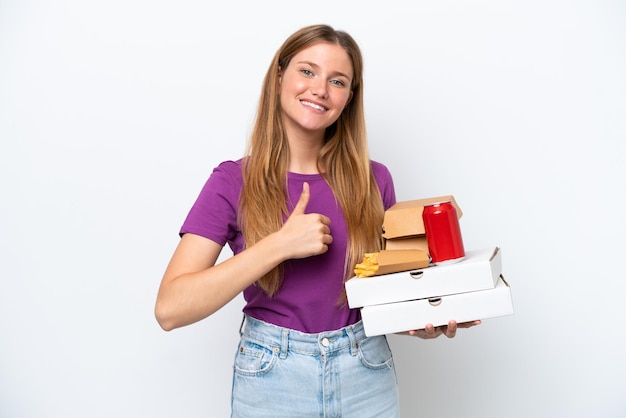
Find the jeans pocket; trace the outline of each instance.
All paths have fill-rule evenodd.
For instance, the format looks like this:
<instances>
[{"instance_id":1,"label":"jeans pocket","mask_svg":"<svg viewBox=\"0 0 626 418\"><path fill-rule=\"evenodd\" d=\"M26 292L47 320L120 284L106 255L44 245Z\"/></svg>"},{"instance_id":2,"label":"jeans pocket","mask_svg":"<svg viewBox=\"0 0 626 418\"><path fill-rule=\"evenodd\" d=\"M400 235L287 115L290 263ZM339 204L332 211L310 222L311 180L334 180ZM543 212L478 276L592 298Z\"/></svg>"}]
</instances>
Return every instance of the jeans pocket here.
<instances>
[{"instance_id":1,"label":"jeans pocket","mask_svg":"<svg viewBox=\"0 0 626 418\"><path fill-rule=\"evenodd\" d=\"M235 372L243 375L250 376L261 375L270 371L277 359L277 354L274 349L252 341L244 339L240 342L237 353L235 358L234 367Z\"/></svg>"},{"instance_id":2,"label":"jeans pocket","mask_svg":"<svg viewBox=\"0 0 626 418\"><path fill-rule=\"evenodd\" d=\"M370 369L377 370L387 368L393 368L393 359L391 351L385 336L375 336L366 338L359 343L359 354L362 364Z\"/></svg>"}]
</instances>

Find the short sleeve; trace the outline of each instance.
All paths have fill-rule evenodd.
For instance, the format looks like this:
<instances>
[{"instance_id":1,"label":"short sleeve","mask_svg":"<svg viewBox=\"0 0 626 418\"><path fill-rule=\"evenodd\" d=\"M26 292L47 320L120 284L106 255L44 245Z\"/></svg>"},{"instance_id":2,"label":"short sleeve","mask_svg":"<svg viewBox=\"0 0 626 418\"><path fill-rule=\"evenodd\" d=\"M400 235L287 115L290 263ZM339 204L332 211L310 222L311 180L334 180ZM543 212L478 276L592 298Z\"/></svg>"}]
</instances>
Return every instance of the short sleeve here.
<instances>
[{"instance_id":1,"label":"short sleeve","mask_svg":"<svg viewBox=\"0 0 626 418\"><path fill-rule=\"evenodd\" d=\"M210 239L221 245L235 241L240 233L237 220L238 202L242 187L241 161L225 161L216 167L204 185L188 214L180 230L180 235L191 233Z\"/></svg>"}]
</instances>

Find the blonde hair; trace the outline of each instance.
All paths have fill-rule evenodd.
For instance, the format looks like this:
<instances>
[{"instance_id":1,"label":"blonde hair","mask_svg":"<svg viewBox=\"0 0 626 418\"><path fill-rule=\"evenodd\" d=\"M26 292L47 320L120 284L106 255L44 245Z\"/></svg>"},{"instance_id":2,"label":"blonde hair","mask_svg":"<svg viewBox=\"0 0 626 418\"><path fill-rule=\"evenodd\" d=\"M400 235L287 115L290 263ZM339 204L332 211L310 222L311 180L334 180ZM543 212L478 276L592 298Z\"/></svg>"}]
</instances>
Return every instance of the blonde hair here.
<instances>
[{"instance_id":1,"label":"blonde hair","mask_svg":"<svg viewBox=\"0 0 626 418\"><path fill-rule=\"evenodd\" d=\"M265 76L256 118L244 159L243 170L243 189L240 200L239 221L245 242L248 247L270 234L280 229L287 214L287 194L286 185L289 149L282 122L279 96L279 71L288 67L292 57L302 50L318 43L327 42L337 44L345 50L351 59L354 75L351 85L352 98L335 123L326 129L325 140L317 162L318 169L324 168L326 172L325 178L341 207L345 218L348 236L344 274L344 280L350 277L355 264L365 253L379 250L381 246L380 235L384 210L382 199L375 179L372 173L367 146L363 99L363 69L362 56L358 45L350 35L326 25L316 25L303 28L291 35L277 51ZM281 287L283 276L282 265L279 265L256 282L270 297Z\"/></svg>"}]
</instances>

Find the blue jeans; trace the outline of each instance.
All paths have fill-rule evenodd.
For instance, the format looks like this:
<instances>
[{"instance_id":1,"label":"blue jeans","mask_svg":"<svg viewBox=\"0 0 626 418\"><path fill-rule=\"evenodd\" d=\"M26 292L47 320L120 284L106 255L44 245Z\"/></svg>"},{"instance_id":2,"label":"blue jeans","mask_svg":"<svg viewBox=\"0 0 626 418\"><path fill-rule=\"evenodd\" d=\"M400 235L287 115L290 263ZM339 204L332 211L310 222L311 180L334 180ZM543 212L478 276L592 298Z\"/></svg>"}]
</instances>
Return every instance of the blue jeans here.
<instances>
[{"instance_id":1,"label":"blue jeans","mask_svg":"<svg viewBox=\"0 0 626 418\"><path fill-rule=\"evenodd\" d=\"M391 352L385 336L366 337L361 322L338 330L314 334L308 334L272 325L247 316L241 332L241 340L235 357L232 394L232 417L240 418L283 417L329 417L390 418L399 417L399 394L396 374Z\"/></svg>"}]
</instances>

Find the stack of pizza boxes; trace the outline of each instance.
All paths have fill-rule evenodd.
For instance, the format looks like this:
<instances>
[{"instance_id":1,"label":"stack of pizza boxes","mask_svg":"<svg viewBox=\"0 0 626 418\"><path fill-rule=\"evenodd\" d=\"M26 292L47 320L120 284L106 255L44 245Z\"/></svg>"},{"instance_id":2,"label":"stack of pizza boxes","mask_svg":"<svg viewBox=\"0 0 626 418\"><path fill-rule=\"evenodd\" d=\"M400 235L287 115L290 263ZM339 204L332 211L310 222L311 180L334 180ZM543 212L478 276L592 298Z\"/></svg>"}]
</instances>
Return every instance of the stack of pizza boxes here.
<instances>
[{"instance_id":1,"label":"stack of pizza boxes","mask_svg":"<svg viewBox=\"0 0 626 418\"><path fill-rule=\"evenodd\" d=\"M345 283L348 303L351 308L360 308L366 335L371 336L421 329L430 323L436 326L447 324L450 319L460 323L514 314L510 288L502 274L501 250L497 247L475 250L465 250L465 257L459 261L434 265L430 261L426 236L421 214L425 205L448 200L454 205L458 218L463 214L453 195L399 202L385 212L383 228L384 249L376 254L378 270L371 276L364 277L354 276Z\"/></svg>"}]
</instances>

